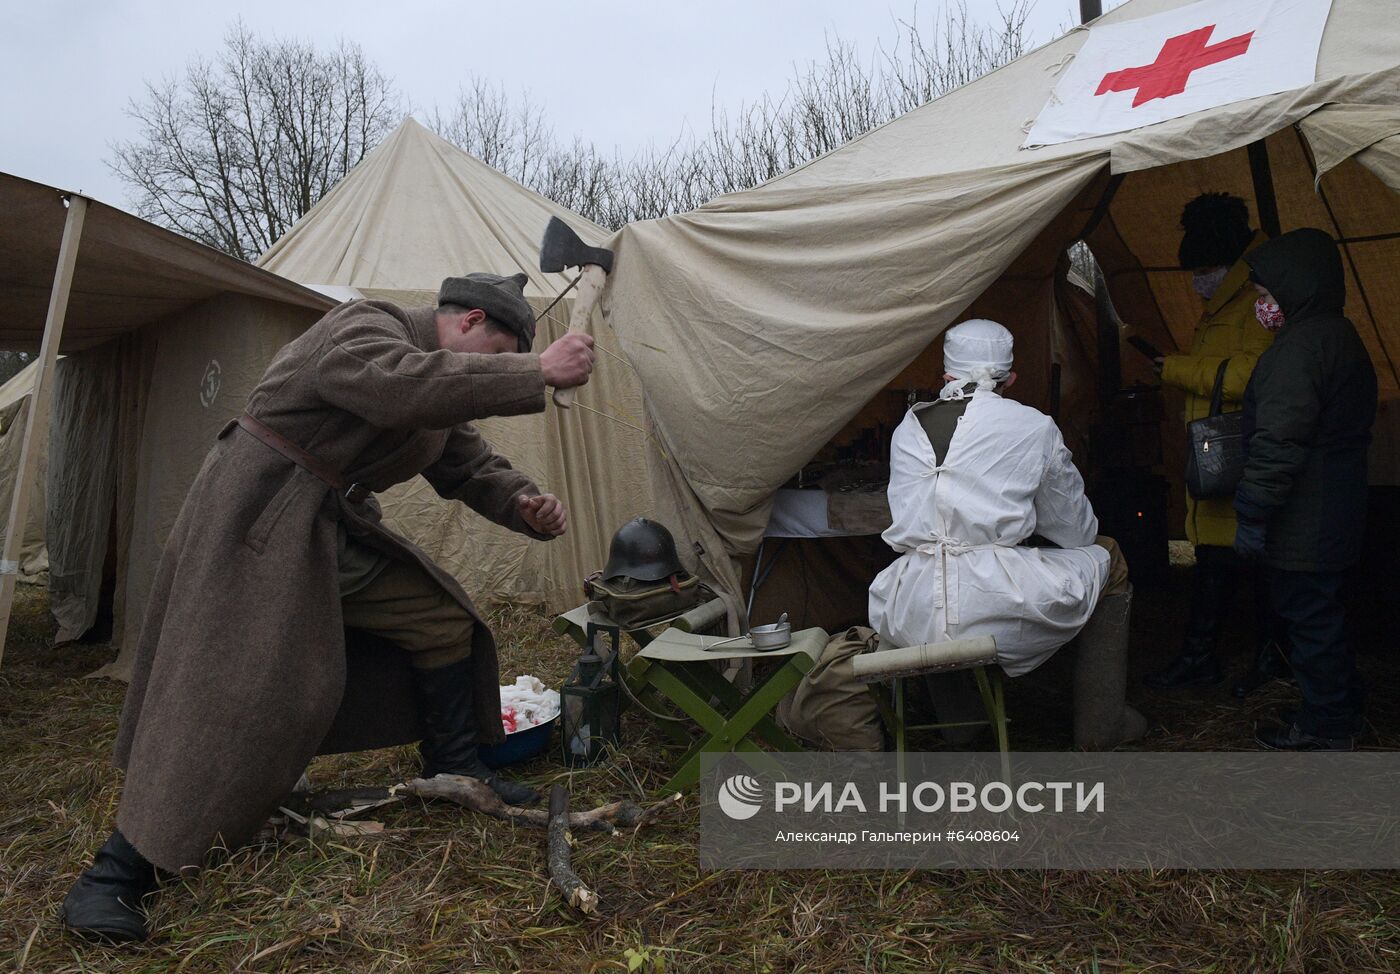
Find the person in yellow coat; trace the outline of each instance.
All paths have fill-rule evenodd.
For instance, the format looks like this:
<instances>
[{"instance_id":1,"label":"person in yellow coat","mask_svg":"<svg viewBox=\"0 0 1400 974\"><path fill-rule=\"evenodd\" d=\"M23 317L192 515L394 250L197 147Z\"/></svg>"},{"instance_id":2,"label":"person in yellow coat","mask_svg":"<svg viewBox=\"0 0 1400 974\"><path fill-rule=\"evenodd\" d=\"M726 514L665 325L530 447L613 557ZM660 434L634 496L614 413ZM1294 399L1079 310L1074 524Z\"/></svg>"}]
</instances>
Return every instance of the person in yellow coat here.
<instances>
[{"instance_id":1,"label":"person in yellow coat","mask_svg":"<svg viewBox=\"0 0 1400 974\"><path fill-rule=\"evenodd\" d=\"M1180 218L1183 234L1178 253L1180 267L1192 271L1192 286L1205 305L1188 353L1165 356L1158 360L1163 383L1185 391L1185 421L1206 417L1221 362L1228 359L1223 382L1223 411L1238 410L1258 357L1271 343L1274 335L1261 326L1253 310L1257 295L1242 255L1265 241L1265 235L1250 228L1248 210L1243 199L1223 193L1205 193L1187 203ZM1245 569L1232 550L1237 523L1231 497L1197 499L1186 496L1186 532L1196 556L1189 620L1180 654L1169 663L1145 677L1146 685L1159 689L1212 686L1221 682L1224 676L1217 651L1220 633L1234 603L1237 579ZM1287 668L1274 636L1276 627L1265 597L1256 598L1257 642L1254 667L1234 688L1236 697L1243 697Z\"/></svg>"}]
</instances>

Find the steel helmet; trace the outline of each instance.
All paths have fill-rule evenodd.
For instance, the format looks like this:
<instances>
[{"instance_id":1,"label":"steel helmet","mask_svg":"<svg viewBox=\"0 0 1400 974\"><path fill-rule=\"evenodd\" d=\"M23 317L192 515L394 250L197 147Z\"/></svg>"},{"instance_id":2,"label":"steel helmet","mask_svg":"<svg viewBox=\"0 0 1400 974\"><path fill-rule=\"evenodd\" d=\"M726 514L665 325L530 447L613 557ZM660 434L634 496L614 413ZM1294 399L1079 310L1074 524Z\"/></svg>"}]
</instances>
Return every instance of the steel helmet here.
<instances>
[{"instance_id":1,"label":"steel helmet","mask_svg":"<svg viewBox=\"0 0 1400 974\"><path fill-rule=\"evenodd\" d=\"M664 525L644 517L637 517L629 521L618 530L611 541L608 561L602 575L606 579L625 577L640 581L658 581L684 572L672 534Z\"/></svg>"}]
</instances>

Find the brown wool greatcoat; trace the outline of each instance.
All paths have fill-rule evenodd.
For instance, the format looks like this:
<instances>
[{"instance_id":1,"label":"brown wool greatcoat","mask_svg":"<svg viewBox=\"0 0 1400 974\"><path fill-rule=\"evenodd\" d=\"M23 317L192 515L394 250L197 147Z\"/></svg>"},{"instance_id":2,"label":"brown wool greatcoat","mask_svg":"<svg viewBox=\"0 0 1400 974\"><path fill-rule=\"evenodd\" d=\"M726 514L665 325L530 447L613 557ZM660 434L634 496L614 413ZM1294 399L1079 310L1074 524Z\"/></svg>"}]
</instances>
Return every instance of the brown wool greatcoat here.
<instances>
[{"instance_id":1,"label":"brown wool greatcoat","mask_svg":"<svg viewBox=\"0 0 1400 974\"><path fill-rule=\"evenodd\" d=\"M357 504L232 423L218 438L192 485L166 545L147 608L115 749L115 762L127 771L117 826L144 856L167 871L201 865L212 847L236 848L250 838L289 792L314 754L404 744L421 737L409 687L406 652L347 652L337 585L337 521L362 544L420 565L474 616L476 612L458 583L414 545L381 526L374 499ZM442 496L459 500L492 520L542 540L518 515L517 496L539 492L532 481L494 452L469 422L480 417L538 412L544 409L544 385L537 354L473 355L440 349L432 309L406 311L384 301L355 301L340 305L277 355L250 399L246 411L351 480L378 492L421 473ZM477 719L483 741L501 739L496 650L489 628L477 620L471 650Z\"/></svg>"}]
</instances>

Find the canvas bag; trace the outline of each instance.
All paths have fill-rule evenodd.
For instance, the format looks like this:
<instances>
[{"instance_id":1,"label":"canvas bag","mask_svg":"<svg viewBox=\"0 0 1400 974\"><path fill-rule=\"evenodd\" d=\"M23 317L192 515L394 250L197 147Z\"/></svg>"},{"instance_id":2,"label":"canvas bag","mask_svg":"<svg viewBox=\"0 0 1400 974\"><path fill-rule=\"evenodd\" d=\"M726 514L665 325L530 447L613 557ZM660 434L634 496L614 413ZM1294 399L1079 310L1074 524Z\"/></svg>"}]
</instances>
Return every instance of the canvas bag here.
<instances>
[{"instance_id":1,"label":"canvas bag","mask_svg":"<svg viewBox=\"0 0 1400 974\"><path fill-rule=\"evenodd\" d=\"M658 581L640 581L625 577L604 580L600 570L588 576L584 582L585 595L591 600L600 603L605 614L624 629L643 628L672 619L713 598L713 593L693 575L679 575Z\"/></svg>"},{"instance_id":2,"label":"canvas bag","mask_svg":"<svg viewBox=\"0 0 1400 974\"><path fill-rule=\"evenodd\" d=\"M1229 358L1219 365L1212 392L1209 415L1187 423L1188 452L1185 476L1186 485L1193 498L1200 499L1233 496L1243 473L1245 458L1242 430L1243 411L1222 413L1223 384Z\"/></svg>"},{"instance_id":3,"label":"canvas bag","mask_svg":"<svg viewBox=\"0 0 1400 974\"><path fill-rule=\"evenodd\" d=\"M851 658L877 648L878 634L868 627L853 627L830 639L815 664L793 691L779 703L776 714L779 723L791 733L824 749L838 751L879 751L884 749L884 734L877 704L865 684L857 681L852 674Z\"/></svg>"}]
</instances>

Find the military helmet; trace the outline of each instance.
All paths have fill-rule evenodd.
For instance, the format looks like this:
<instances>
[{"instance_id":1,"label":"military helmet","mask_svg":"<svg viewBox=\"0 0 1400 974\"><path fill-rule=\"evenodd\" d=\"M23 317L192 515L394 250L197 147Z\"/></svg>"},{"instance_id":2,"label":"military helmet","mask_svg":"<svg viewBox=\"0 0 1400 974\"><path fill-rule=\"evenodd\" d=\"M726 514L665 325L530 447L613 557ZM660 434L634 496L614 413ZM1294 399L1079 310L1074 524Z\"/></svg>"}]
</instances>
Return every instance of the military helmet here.
<instances>
[{"instance_id":1,"label":"military helmet","mask_svg":"<svg viewBox=\"0 0 1400 974\"><path fill-rule=\"evenodd\" d=\"M603 572L604 579L624 577L639 581L658 581L684 572L672 534L664 525L644 517L637 517L629 521L618 530L611 541L608 561Z\"/></svg>"}]
</instances>

